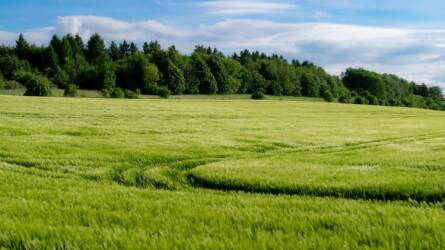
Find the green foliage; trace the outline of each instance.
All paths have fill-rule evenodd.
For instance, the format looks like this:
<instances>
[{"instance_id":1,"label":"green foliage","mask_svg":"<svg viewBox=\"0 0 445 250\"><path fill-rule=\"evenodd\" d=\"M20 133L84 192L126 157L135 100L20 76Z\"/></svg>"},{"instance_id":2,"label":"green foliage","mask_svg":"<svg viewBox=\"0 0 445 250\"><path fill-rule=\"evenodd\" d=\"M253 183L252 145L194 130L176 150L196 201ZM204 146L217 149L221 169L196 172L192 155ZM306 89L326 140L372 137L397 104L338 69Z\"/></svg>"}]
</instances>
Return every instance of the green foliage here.
<instances>
[{"instance_id":1,"label":"green foliage","mask_svg":"<svg viewBox=\"0 0 445 250\"><path fill-rule=\"evenodd\" d=\"M93 34L88 42L87 47L86 54L87 58L91 63L98 64L105 60L107 56L107 53L105 45L103 38L99 35L97 34Z\"/></svg>"},{"instance_id":2,"label":"green foliage","mask_svg":"<svg viewBox=\"0 0 445 250\"><path fill-rule=\"evenodd\" d=\"M30 51L30 46L22 34L20 34L18 40L17 39L16 44L15 51L17 56L21 59L27 59L29 55Z\"/></svg>"},{"instance_id":3,"label":"green foliage","mask_svg":"<svg viewBox=\"0 0 445 250\"><path fill-rule=\"evenodd\" d=\"M110 94L111 97L114 98L123 98L125 97L125 93L124 92L120 87L115 87L117 88L114 88Z\"/></svg>"},{"instance_id":4,"label":"green foliage","mask_svg":"<svg viewBox=\"0 0 445 250\"><path fill-rule=\"evenodd\" d=\"M22 84L15 80L5 80L5 89L10 90L19 89L26 88Z\"/></svg>"},{"instance_id":5,"label":"green foliage","mask_svg":"<svg viewBox=\"0 0 445 250\"><path fill-rule=\"evenodd\" d=\"M5 79L9 80L13 79L16 72L19 71L31 71L31 67L28 61L19 59L16 55L7 55L3 56L0 56L0 70L2 73Z\"/></svg>"},{"instance_id":6,"label":"green foliage","mask_svg":"<svg viewBox=\"0 0 445 250\"><path fill-rule=\"evenodd\" d=\"M27 96L50 96L51 94L50 82L46 77L36 74L29 72L23 71L19 71L21 72L16 72L15 77L18 81L26 87L26 91L24 95Z\"/></svg>"},{"instance_id":7,"label":"green foliage","mask_svg":"<svg viewBox=\"0 0 445 250\"><path fill-rule=\"evenodd\" d=\"M368 102L364 97L360 96L356 96L353 101L355 105L356 104L367 104Z\"/></svg>"},{"instance_id":8,"label":"green foliage","mask_svg":"<svg viewBox=\"0 0 445 250\"><path fill-rule=\"evenodd\" d=\"M76 97L80 94L78 94L78 89L77 85L73 84L68 84L70 85L67 85L64 92L64 96L69 97Z\"/></svg>"},{"instance_id":9,"label":"green foliage","mask_svg":"<svg viewBox=\"0 0 445 250\"><path fill-rule=\"evenodd\" d=\"M346 96L342 96L339 98L339 102L342 103L350 103L351 102L351 98Z\"/></svg>"},{"instance_id":10,"label":"green foliage","mask_svg":"<svg viewBox=\"0 0 445 250\"><path fill-rule=\"evenodd\" d=\"M241 85L241 73L243 69L241 64L237 61L231 58L226 58L224 61L224 65L227 71L230 89L229 93L237 93L240 91Z\"/></svg>"},{"instance_id":11,"label":"green foliage","mask_svg":"<svg viewBox=\"0 0 445 250\"><path fill-rule=\"evenodd\" d=\"M442 100L443 98L442 89L439 87L431 87L430 89L429 87L428 97L429 97L436 100Z\"/></svg>"},{"instance_id":12,"label":"green foliage","mask_svg":"<svg viewBox=\"0 0 445 250\"><path fill-rule=\"evenodd\" d=\"M331 92L329 91L325 91L323 95L323 99L328 102L332 102L336 100L335 99Z\"/></svg>"},{"instance_id":13,"label":"green foliage","mask_svg":"<svg viewBox=\"0 0 445 250\"><path fill-rule=\"evenodd\" d=\"M138 99L139 97L139 95L137 91L126 90L124 91L125 97L125 98L132 99Z\"/></svg>"},{"instance_id":14,"label":"green foliage","mask_svg":"<svg viewBox=\"0 0 445 250\"><path fill-rule=\"evenodd\" d=\"M117 42L112 41L108 50L109 55L111 59L115 61L119 59L121 59L121 57L119 49L116 43Z\"/></svg>"},{"instance_id":15,"label":"green foliage","mask_svg":"<svg viewBox=\"0 0 445 250\"><path fill-rule=\"evenodd\" d=\"M303 96L315 97L319 97L320 89L320 87L317 82L314 76L313 76L309 74L303 74L301 78L301 80L302 92Z\"/></svg>"},{"instance_id":16,"label":"green foliage","mask_svg":"<svg viewBox=\"0 0 445 250\"><path fill-rule=\"evenodd\" d=\"M215 55L213 55L209 58L208 63L208 65L216 81L217 85L217 93L220 94L227 94L231 92L231 84L229 80L229 76L223 63L221 58Z\"/></svg>"},{"instance_id":17,"label":"green foliage","mask_svg":"<svg viewBox=\"0 0 445 250\"><path fill-rule=\"evenodd\" d=\"M191 59L192 61L192 71L191 75L192 75L191 79L192 85L198 86L200 94L216 94L217 90L217 83L210 69L200 55L196 54L194 54Z\"/></svg>"},{"instance_id":18,"label":"green foliage","mask_svg":"<svg viewBox=\"0 0 445 250\"><path fill-rule=\"evenodd\" d=\"M301 62L295 59L290 62L282 56L274 54L268 55L255 51L245 50L228 57L215 48L201 46L197 46L191 56L180 53L174 46L164 49L157 41L145 42L141 52L133 41L111 42L109 48L105 47L104 39L98 34L93 34L85 45L80 35L65 34L62 38L54 35L46 48L30 44L20 34L15 46L1 46L0 51L0 70L6 80L13 80L17 71L33 72L49 78L58 88L64 88L69 84L74 84L85 90L102 90L105 96L110 96L116 86L124 90L141 90L143 94L153 95L158 94L158 86L165 86L173 95L190 94L252 94L261 89L268 95L283 96L324 97L326 92L330 92L333 98L346 102L356 102L374 105L389 105L435 109L442 110L444 106L444 100L441 89L411 82L391 74L381 74L363 69L347 69L341 78L329 74L322 68L309 61ZM109 72L114 72L115 80L111 76ZM358 95L364 99L359 100Z\"/></svg>"},{"instance_id":19,"label":"green foliage","mask_svg":"<svg viewBox=\"0 0 445 250\"><path fill-rule=\"evenodd\" d=\"M158 88L158 83L160 80L160 74L158 69L156 65L151 63L149 63L147 69L147 81L143 83L143 85L141 87L142 92L145 94L156 94L157 86Z\"/></svg>"},{"instance_id":20,"label":"green foliage","mask_svg":"<svg viewBox=\"0 0 445 250\"><path fill-rule=\"evenodd\" d=\"M264 91L259 90L255 92L254 92L251 97L251 99L258 100L264 99L265 97L264 93L262 92Z\"/></svg>"},{"instance_id":21,"label":"green foliage","mask_svg":"<svg viewBox=\"0 0 445 250\"><path fill-rule=\"evenodd\" d=\"M114 71L106 71L104 75L104 78L102 86L102 90L105 90L111 93L114 89L116 86L116 75Z\"/></svg>"},{"instance_id":22,"label":"green foliage","mask_svg":"<svg viewBox=\"0 0 445 250\"><path fill-rule=\"evenodd\" d=\"M422 85L415 86L417 85L413 86L414 90L414 94L419 95L423 97L428 97L429 95L429 91L428 87L424 84L420 84Z\"/></svg>"},{"instance_id":23,"label":"green foliage","mask_svg":"<svg viewBox=\"0 0 445 250\"><path fill-rule=\"evenodd\" d=\"M70 76L63 70L59 68L57 68L57 71L55 75L54 76L53 80L53 84L57 85L60 88L66 88L69 84L70 86Z\"/></svg>"},{"instance_id":24,"label":"green foliage","mask_svg":"<svg viewBox=\"0 0 445 250\"><path fill-rule=\"evenodd\" d=\"M169 98L170 94L171 94L169 89L167 87L163 86L159 87L158 87L156 91L157 95L158 95L162 98L166 99Z\"/></svg>"},{"instance_id":25,"label":"green foliage","mask_svg":"<svg viewBox=\"0 0 445 250\"><path fill-rule=\"evenodd\" d=\"M376 73L364 70L365 69L354 69L348 68L344 74L343 79L344 84L350 89L360 93L366 91L372 95L382 99L387 97L386 96L385 83L381 77Z\"/></svg>"},{"instance_id":26,"label":"green foliage","mask_svg":"<svg viewBox=\"0 0 445 250\"><path fill-rule=\"evenodd\" d=\"M0 89L4 89L6 86L6 82L4 78L3 77L2 73L0 71Z\"/></svg>"},{"instance_id":27,"label":"green foliage","mask_svg":"<svg viewBox=\"0 0 445 250\"><path fill-rule=\"evenodd\" d=\"M172 93L177 95L183 93L185 89L185 81L183 73L181 69L170 60L168 60L167 66L167 70L165 76L165 80L170 91L171 89Z\"/></svg>"}]
</instances>

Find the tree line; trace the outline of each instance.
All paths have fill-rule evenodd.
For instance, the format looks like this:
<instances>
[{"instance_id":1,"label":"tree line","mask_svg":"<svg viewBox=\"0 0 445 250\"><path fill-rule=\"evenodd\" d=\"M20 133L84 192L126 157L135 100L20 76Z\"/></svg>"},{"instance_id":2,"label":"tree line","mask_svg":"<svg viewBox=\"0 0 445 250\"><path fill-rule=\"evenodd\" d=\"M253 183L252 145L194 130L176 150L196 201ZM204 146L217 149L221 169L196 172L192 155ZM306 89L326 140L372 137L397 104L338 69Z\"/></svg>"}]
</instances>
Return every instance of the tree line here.
<instances>
[{"instance_id":1,"label":"tree line","mask_svg":"<svg viewBox=\"0 0 445 250\"><path fill-rule=\"evenodd\" d=\"M197 46L191 55L182 54L174 46L164 49L157 41L145 42L141 49L133 42L124 41L119 43L113 41L107 46L102 37L96 33L85 43L79 35L68 34L62 37L53 36L48 46L38 46L31 44L20 34L15 46L0 46L0 88L16 88L24 85L27 89L25 95L51 95L51 87L63 88L67 96L75 96L78 88L82 89L101 90L105 97L123 97L134 98L141 94L167 96L186 94L252 94L252 98L261 99L264 95L320 97L330 102L335 101L347 103L416 107L435 109L445 109L442 93L440 87L430 87L405 80L394 75L380 74L362 69L347 69L340 77L328 74L324 69L308 61L301 62L297 60L289 61L278 55L268 55L255 51L246 50L227 56L214 48Z\"/></svg>"}]
</instances>

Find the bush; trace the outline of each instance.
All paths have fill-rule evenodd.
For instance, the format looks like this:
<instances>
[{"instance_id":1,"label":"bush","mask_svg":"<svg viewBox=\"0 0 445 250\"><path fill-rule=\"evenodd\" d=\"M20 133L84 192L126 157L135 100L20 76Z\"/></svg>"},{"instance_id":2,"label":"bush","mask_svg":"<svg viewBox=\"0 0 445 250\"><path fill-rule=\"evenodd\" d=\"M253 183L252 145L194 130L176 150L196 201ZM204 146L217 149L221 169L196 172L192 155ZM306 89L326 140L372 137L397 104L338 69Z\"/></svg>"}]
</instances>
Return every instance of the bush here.
<instances>
[{"instance_id":1,"label":"bush","mask_svg":"<svg viewBox=\"0 0 445 250\"><path fill-rule=\"evenodd\" d=\"M256 91L252 94L251 99L258 100L264 99L265 97L264 93L261 91Z\"/></svg>"},{"instance_id":2,"label":"bush","mask_svg":"<svg viewBox=\"0 0 445 250\"><path fill-rule=\"evenodd\" d=\"M106 89L102 89L101 94L102 92L103 97L107 98L111 97L112 90Z\"/></svg>"},{"instance_id":3,"label":"bush","mask_svg":"<svg viewBox=\"0 0 445 250\"><path fill-rule=\"evenodd\" d=\"M104 91L108 91L109 95L115 87L116 85L116 73L115 75L114 71L106 71L104 75L104 79L103 81L102 88ZM107 98L109 96L108 94Z\"/></svg>"},{"instance_id":4,"label":"bush","mask_svg":"<svg viewBox=\"0 0 445 250\"><path fill-rule=\"evenodd\" d=\"M358 96L354 98L354 104L367 104L366 99L360 96Z\"/></svg>"},{"instance_id":5,"label":"bush","mask_svg":"<svg viewBox=\"0 0 445 250\"><path fill-rule=\"evenodd\" d=\"M50 84L48 79L43 77L36 77L32 79L26 84L26 89L25 96L49 96L51 95L51 91Z\"/></svg>"},{"instance_id":6,"label":"bush","mask_svg":"<svg viewBox=\"0 0 445 250\"><path fill-rule=\"evenodd\" d=\"M2 74L0 72L0 89L4 89L6 84L5 80L4 79Z\"/></svg>"},{"instance_id":7,"label":"bush","mask_svg":"<svg viewBox=\"0 0 445 250\"><path fill-rule=\"evenodd\" d=\"M51 94L50 82L46 77L36 74L30 72L22 71L18 71L20 72L16 72L15 77L18 81L25 85L26 89L25 96L50 96Z\"/></svg>"},{"instance_id":8,"label":"bush","mask_svg":"<svg viewBox=\"0 0 445 250\"><path fill-rule=\"evenodd\" d=\"M335 99L331 92L329 91L325 91L323 95L323 99L328 102L333 102Z\"/></svg>"},{"instance_id":9,"label":"bush","mask_svg":"<svg viewBox=\"0 0 445 250\"><path fill-rule=\"evenodd\" d=\"M169 98L169 97L171 93L169 89L167 87L163 86L164 87L158 87L157 90L157 95L161 97L161 98L165 98L165 99Z\"/></svg>"},{"instance_id":10,"label":"bush","mask_svg":"<svg viewBox=\"0 0 445 250\"><path fill-rule=\"evenodd\" d=\"M125 97L131 99L135 99L139 98L139 96L136 92L129 90L125 90L124 93L125 93Z\"/></svg>"},{"instance_id":11,"label":"bush","mask_svg":"<svg viewBox=\"0 0 445 250\"><path fill-rule=\"evenodd\" d=\"M67 89L70 84L70 78L68 74L63 70L59 69L55 75L53 79L53 84L57 85L60 88L65 88Z\"/></svg>"},{"instance_id":12,"label":"bush","mask_svg":"<svg viewBox=\"0 0 445 250\"><path fill-rule=\"evenodd\" d=\"M349 98L345 96L341 96L339 99L339 102L344 103L350 103L350 98Z\"/></svg>"},{"instance_id":13,"label":"bush","mask_svg":"<svg viewBox=\"0 0 445 250\"><path fill-rule=\"evenodd\" d=\"M65 89L64 94L64 96L69 97L77 97L78 95L78 90L77 92L78 88L77 85L73 84L69 84Z\"/></svg>"},{"instance_id":14,"label":"bush","mask_svg":"<svg viewBox=\"0 0 445 250\"><path fill-rule=\"evenodd\" d=\"M379 101L376 97L371 95L367 95L366 98L366 99L370 105L379 105Z\"/></svg>"},{"instance_id":15,"label":"bush","mask_svg":"<svg viewBox=\"0 0 445 250\"><path fill-rule=\"evenodd\" d=\"M5 89L10 89L8 90L17 89L21 89L25 88L24 85L23 85L18 82L14 80L9 80L11 81L6 81L5 85Z\"/></svg>"},{"instance_id":16,"label":"bush","mask_svg":"<svg viewBox=\"0 0 445 250\"><path fill-rule=\"evenodd\" d=\"M388 101L388 105L391 106L401 106L401 102L397 99L389 99Z\"/></svg>"},{"instance_id":17,"label":"bush","mask_svg":"<svg viewBox=\"0 0 445 250\"><path fill-rule=\"evenodd\" d=\"M142 91L143 94L152 95L158 95L158 92L159 86L155 84L147 84L143 86Z\"/></svg>"},{"instance_id":18,"label":"bush","mask_svg":"<svg viewBox=\"0 0 445 250\"><path fill-rule=\"evenodd\" d=\"M110 94L111 97L114 98L123 98L125 95L124 91L119 87L115 88L114 88L112 92Z\"/></svg>"}]
</instances>

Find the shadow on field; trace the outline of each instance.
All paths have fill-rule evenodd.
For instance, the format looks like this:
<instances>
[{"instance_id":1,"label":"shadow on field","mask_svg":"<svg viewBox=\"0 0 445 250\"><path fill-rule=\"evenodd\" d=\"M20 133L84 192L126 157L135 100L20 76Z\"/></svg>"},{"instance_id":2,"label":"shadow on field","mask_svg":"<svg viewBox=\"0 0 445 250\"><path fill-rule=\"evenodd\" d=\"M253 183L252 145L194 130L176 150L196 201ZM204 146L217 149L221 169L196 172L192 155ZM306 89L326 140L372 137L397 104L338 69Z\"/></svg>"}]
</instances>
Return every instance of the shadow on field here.
<instances>
[{"instance_id":1,"label":"shadow on field","mask_svg":"<svg viewBox=\"0 0 445 250\"><path fill-rule=\"evenodd\" d=\"M256 193L276 195L287 195L310 196L325 197L342 198L360 200L385 201L412 201L433 203L444 202L445 200L445 193L426 193L420 190L419 191L401 190L392 190L379 187L365 188L346 188L332 187L304 186L305 185L288 187L269 186L251 185L243 183L238 183L234 181L230 182L220 182L216 180L207 180L191 173L189 177L191 185L202 188L224 191L235 191L251 193Z\"/></svg>"}]
</instances>

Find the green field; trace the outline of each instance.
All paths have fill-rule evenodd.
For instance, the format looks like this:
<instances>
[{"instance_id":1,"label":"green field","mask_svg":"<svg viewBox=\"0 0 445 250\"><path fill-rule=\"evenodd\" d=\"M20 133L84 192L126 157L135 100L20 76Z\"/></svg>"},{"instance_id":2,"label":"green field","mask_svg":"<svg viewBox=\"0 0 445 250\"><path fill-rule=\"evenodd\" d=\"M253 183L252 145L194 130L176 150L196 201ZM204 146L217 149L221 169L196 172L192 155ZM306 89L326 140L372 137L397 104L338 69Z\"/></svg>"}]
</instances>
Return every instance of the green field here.
<instances>
[{"instance_id":1,"label":"green field","mask_svg":"<svg viewBox=\"0 0 445 250\"><path fill-rule=\"evenodd\" d=\"M144 248L167 249L438 249L445 249L445 113L419 109L333 104L295 98L253 101L243 97L162 99L118 99L0 96L0 248L39 249L140 249Z\"/></svg>"}]
</instances>

